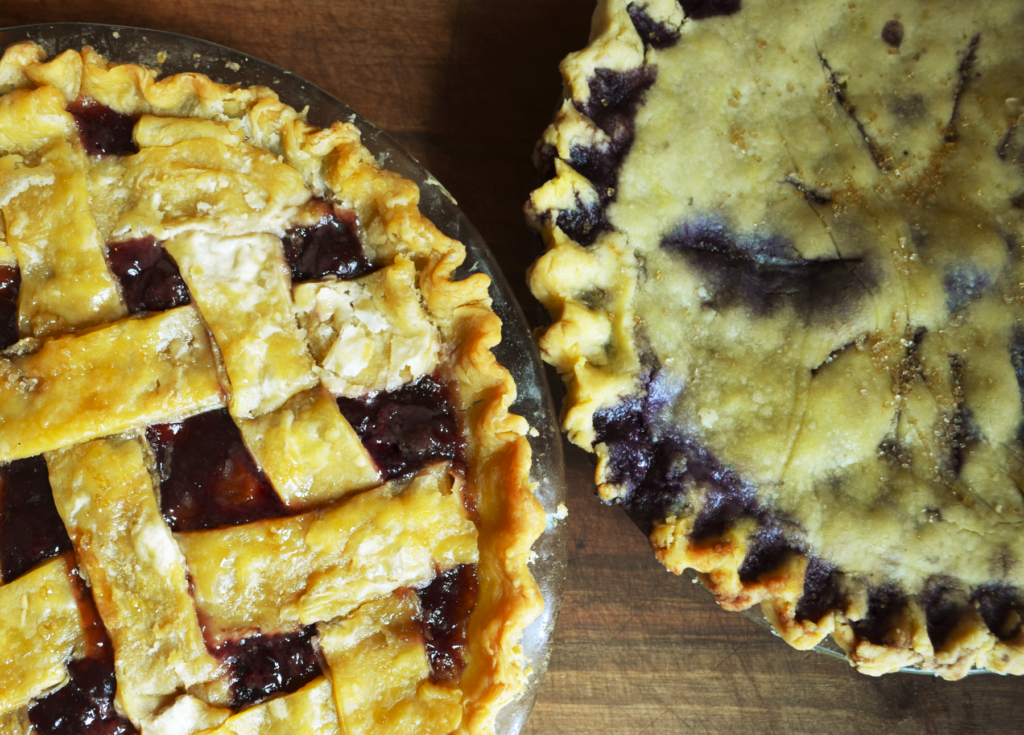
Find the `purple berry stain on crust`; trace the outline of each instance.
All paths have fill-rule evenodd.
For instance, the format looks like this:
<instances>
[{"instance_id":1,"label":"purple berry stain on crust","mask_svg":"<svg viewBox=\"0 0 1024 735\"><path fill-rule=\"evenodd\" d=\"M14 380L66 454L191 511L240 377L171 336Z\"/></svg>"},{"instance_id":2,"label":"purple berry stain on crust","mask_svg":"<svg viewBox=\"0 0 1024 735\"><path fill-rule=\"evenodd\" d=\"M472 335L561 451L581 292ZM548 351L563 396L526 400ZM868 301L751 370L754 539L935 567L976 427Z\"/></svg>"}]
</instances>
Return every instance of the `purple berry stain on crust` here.
<instances>
[{"instance_id":1,"label":"purple berry stain on crust","mask_svg":"<svg viewBox=\"0 0 1024 735\"><path fill-rule=\"evenodd\" d=\"M1019 392L1023 403L1024 403L1024 329L1018 328L1014 329L1011 335L1009 347L1010 359L1014 370ZM1018 428L1017 440L1024 442L1024 420Z\"/></svg>"},{"instance_id":2,"label":"purple berry stain on crust","mask_svg":"<svg viewBox=\"0 0 1024 735\"><path fill-rule=\"evenodd\" d=\"M120 113L89 98L80 98L68 106L68 111L73 114L84 147L89 155L132 155L140 151L133 141L133 129L138 118Z\"/></svg>"},{"instance_id":3,"label":"purple berry stain on crust","mask_svg":"<svg viewBox=\"0 0 1024 735\"><path fill-rule=\"evenodd\" d=\"M944 644L966 612L967 602L958 593L956 589L940 584L935 584L926 589L921 596L921 603L925 613L927 633L933 646L938 649Z\"/></svg>"},{"instance_id":4,"label":"purple berry stain on crust","mask_svg":"<svg viewBox=\"0 0 1024 735\"><path fill-rule=\"evenodd\" d=\"M191 303L191 297L177 266L160 244L153 236L107 244L107 259L112 271L119 281L130 313L163 311Z\"/></svg>"},{"instance_id":5,"label":"purple berry stain on crust","mask_svg":"<svg viewBox=\"0 0 1024 735\"><path fill-rule=\"evenodd\" d=\"M643 41L652 47L659 50L673 46L678 42L681 36L679 29L654 20L646 12L647 5L634 2L627 5L627 11L635 28Z\"/></svg>"},{"instance_id":6,"label":"purple berry stain on crust","mask_svg":"<svg viewBox=\"0 0 1024 735\"><path fill-rule=\"evenodd\" d=\"M882 646L886 644L886 637L894 627L897 617L904 608L906 601L906 597L903 592L893 585L884 585L868 590L868 612L862 620L852 622L851 626L857 635L875 645Z\"/></svg>"},{"instance_id":7,"label":"purple berry stain on crust","mask_svg":"<svg viewBox=\"0 0 1024 735\"><path fill-rule=\"evenodd\" d=\"M609 140L598 146L572 146L568 164L596 186L599 199L598 205L584 206L578 198L575 209L560 211L555 223L569 236L584 245L592 244L600 233L611 228L605 216L606 206L614 200L619 172L622 162L632 145L635 135L634 119L645 92L655 81L656 67L650 66L623 72L599 68L589 80L590 98L587 104L576 103L577 108L608 135ZM550 149L541 157L540 170L553 174L554 149Z\"/></svg>"},{"instance_id":8,"label":"purple berry stain on crust","mask_svg":"<svg viewBox=\"0 0 1024 735\"><path fill-rule=\"evenodd\" d=\"M72 549L72 544L54 503L46 464L42 455L14 461L0 469L0 570L4 582L11 582L43 561Z\"/></svg>"},{"instance_id":9,"label":"purple berry stain on crust","mask_svg":"<svg viewBox=\"0 0 1024 735\"><path fill-rule=\"evenodd\" d=\"M741 237L733 233L722 223L706 218L680 224L661 241L660 247L681 257L694 269L705 276L710 294L704 306L718 310L741 306L760 316L767 316L786 305L793 308L809 323L834 318L843 319L853 304L868 296L867 270L859 260L804 260L790 245L779 238L770 236Z\"/></svg>"},{"instance_id":10,"label":"purple berry stain on crust","mask_svg":"<svg viewBox=\"0 0 1024 735\"><path fill-rule=\"evenodd\" d=\"M556 223L570 238L584 246L592 245L600 233L609 229L604 207L599 204L590 206L584 205L577 195L575 208L561 211L557 216Z\"/></svg>"},{"instance_id":11,"label":"purple berry stain on crust","mask_svg":"<svg viewBox=\"0 0 1024 735\"><path fill-rule=\"evenodd\" d=\"M393 479L416 471L434 460L459 460L462 450L455 412L448 389L436 376L426 376L393 392L383 392L367 398L338 398L337 402L343 415L356 432L386 479Z\"/></svg>"},{"instance_id":12,"label":"purple berry stain on crust","mask_svg":"<svg viewBox=\"0 0 1024 735\"><path fill-rule=\"evenodd\" d=\"M374 269L366 256L359 238L356 216L353 211L336 209L325 202L321 204L321 220L313 226L296 228L287 231L283 239L284 253L292 273L292 278L295 283L324 278L332 275L344 279L355 279L370 272Z\"/></svg>"},{"instance_id":13,"label":"purple berry stain on crust","mask_svg":"<svg viewBox=\"0 0 1024 735\"><path fill-rule=\"evenodd\" d=\"M952 314L959 311L981 297L983 293L991 284L991 279L989 275L969 265L946 273L943 282L946 293L946 303L948 311Z\"/></svg>"},{"instance_id":14,"label":"purple berry stain on crust","mask_svg":"<svg viewBox=\"0 0 1024 735\"><path fill-rule=\"evenodd\" d=\"M584 106L577 103L577 107L609 136L610 140L604 149L576 147L572 149L569 163L595 184L603 198L612 199L622 161L631 147L635 137L635 116L646 92L655 81L657 69L653 65L626 71L615 71L607 69L597 69L589 81L590 99Z\"/></svg>"},{"instance_id":15,"label":"purple berry stain on crust","mask_svg":"<svg viewBox=\"0 0 1024 735\"><path fill-rule=\"evenodd\" d=\"M584 206L578 198L575 209L560 211L555 222L567 235L585 246L592 244L600 233L611 229L605 214L606 207L615 199L618 176L622 163L635 138L635 116L646 92L655 81L657 69L652 65L620 72L599 67L588 81L590 95L587 103L575 102L575 106L607 134L608 140L593 146L572 146L567 164L594 184L600 200L597 205ZM651 20L644 10L646 6L634 3L629 6L630 15L639 33L659 48L674 42L671 38L673 30ZM554 173L553 161L557 151L548 147L542 150L538 163L542 175L549 179Z\"/></svg>"},{"instance_id":16,"label":"purple berry stain on crust","mask_svg":"<svg viewBox=\"0 0 1024 735\"><path fill-rule=\"evenodd\" d=\"M228 663L231 698L230 706L237 710L265 701L275 694L286 694L295 692L322 674L321 668L313 641L316 634L316 626L305 626L297 632L271 635L259 634L248 636L237 641L228 641L212 651L220 660Z\"/></svg>"},{"instance_id":17,"label":"purple berry stain on crust","mask_svg":"<svg viewBox=\"0 0 1024 735\"><path fill-rule=\"evenodd\" d=\"M881 34L881 39L888 45L893 48L899 48L903 42L904 36L904 28L902 23L898 19L894 19L887 22L883 27Z\"/></svg>"},{"instance_id":18,"label":"purple berry stain on crust","mask_svg":"<svg viewBox=\"0 0 1024 735\"><path fill-rule=\"evenodd\" d=\"M752 487L692 438L683 435L659 419L660 410L671 402L677 389L668 386L657 370L651 370L642 380L644 395L595 414L594 423L597 439L608 447L610 471L606 481L624 487L627 492L621 502L627 513L640 528L649 533L655 522L661 520L684 504L691 486L699 483L706 489L704 507L698 514L691 536L697 541L719 535L737 518L757 515L759 511Z\"/></svg>"},{"instance_id":19,"label":"purple berry stain on crust","mask_svg":"<svg viewBox=\"0 0 1024 735\"><path fill-rule=\"evenodd\" d=\"M617 143L631 143L634 134L633 121L646 92L654 82L656 77L656 68L651 66L619 72L599 67L588 81L590 99L584 106L577 103L577 107L594 122Z\"/></svg>"},{"instance_id":20,"label":"purple berry stain on crust","mask_svg":"<svg viewBox=\"0 0 1024 735\"><path fill-rule=\"evenodd\" d=\"M609 482L627 487L631 495L645 480L653 458L655 448L642 412L642 398L628 398L616 406L596 412L593 419L596 435L596 443L605 443L608 450L610 471Z\"/></svg>"},{"instance_id":21,"label":"purple berry stain on crust","mask_svg":"<svg viewBox=\"0 0 1024 735\"><path fill-rule=\"evenodd\" d=\"M747 539L748 547L746 556L738 571L740 579L743 583L754 583L763 574L777 569L795 550L789 543L781 531L775 524L768 522L765 526L761 527Z\"/></svg>"},{"instance_id":22,"label":"purple berry stain on crust","mask_svg":"<svg viewBox=\"0 0 1024 735\"><path fill-rule=\"evenodd\" d=\"M0 349L5 349L17 342L19 338L18 325L18 298L21 280L18 267L0 266Z\"/></svg>"},{"instance_id":23,"label":"purple berry stain on crust","mask_svg":"<svg viewBox=\"0 0 1024 735\"><path fill-rule=\"evenodd\" d=\"M1018 328L1013 331L1011 338L1009 347L1011 362L1013 366L1018 387L1022 395L1022 400L1024 400L1024 330Z\"/></svg>"},{"instance_id":24,"label":"purple berry stain on crust","mask_svg":"<svg viewBox=\"0 0 1024 735\"><path fill-rule=\"evenodd\" d=\"M725 16L735 14L741 10L741 0L680 0L685 16L692 20L701 20L718 16Z\"/></svg>"},{"instance_id":25,"label":"purple berry stain on crust","mask_svg":"<svg viewBox=\"0 0 1024 735\"><path fill-rule=\"evenodd\" d=\"M972 411L966 407L966 397L964 387L964 361L960 355L952 355L948 357L952 380L953 412L940 438L946 449L945 468L952 477L959 477L964 462L973 445L982 435L974 420Z\"/></svg>"},{"instance_id":26,"label":"purple berry stain on crust","mask_svg":"<svg viewBox=\"0 0 1024 735\"><path fill-rule=\"evenodd\" d=\"M840 604L842 597L840 587L840 574L837 569L820 557L812 556L809 560L805 573L803 593L798 602L794 617L798 621L819 621L825 614L834 609Z\"/></svg>"},{"instance_id":27,"label":"purple berry stain on crust","mask_svg":"<svg viewBox=\"0 0 1024 735\"><path fill-rule=\"evenodd\" d=\"M154 451L161 480L160 493L162 514L172 530L177 532L209 529L242 524L287 515L287 510L263 473L259 470L244 444L240 432L225 409L200 414L176 423L149 426L146 436Z\"/></svg>"},{"instance_id":28,"label":"purple berry stain on crust","mask_svg":"<svg viewBox=\"0 0 1024 735\"><path fill-rule=\"evenodd\" d=\"M1020 632L1023 622L1021 602L1019 591L1010 587L998 585L990 585L976 589L972 595L971 599L989 630L1001 640L1007 640L1015 638Z\"/></svg>"},{"instance_id":29,"label":"purple berry stain on crust","mask_svg":"<svg viewBox=\"0 0 1024 735\"><path fill-rule=\"evenodd\" d=\"M702 487L704 502L695 519L690 538L695 541L710 540L721 536L738 518L756 518L759 528L748 539L748 552L738 572L745 583L777 568L791 554L803 549L785 536L779 517L756 501L755 487L724 465L694 438L683 435L668 422L659 418L662 411L673 403L680 389L667 383L656 366L642 376L642 395L595 413L594 424L598 443L605 443L609 453L609 475L604 481L625 487L626 494L619 502L636 525L649 535L654 525L687 504L689 491L695 486ZM804 593L797 606L797 620L818 619L840 603L839 572L818 557L810 556L805 580Z\"/></svg>"},{"instance_id":30,"label":"purple berry stain on crust","mask_svg":"<svg viewBox=\"0 0 1024 735\"><path fill-rule=\"evenodd\" d=\"M477 600L478 582L476 565L469 564L459 566L447 571L438 573L430 584L417 591L422 611L421 628L426 644L427 654L431 670L431 677L434 681L457 680L464 665L463 653L467 640L469 619Z\"/></svg>"}]
</instances>

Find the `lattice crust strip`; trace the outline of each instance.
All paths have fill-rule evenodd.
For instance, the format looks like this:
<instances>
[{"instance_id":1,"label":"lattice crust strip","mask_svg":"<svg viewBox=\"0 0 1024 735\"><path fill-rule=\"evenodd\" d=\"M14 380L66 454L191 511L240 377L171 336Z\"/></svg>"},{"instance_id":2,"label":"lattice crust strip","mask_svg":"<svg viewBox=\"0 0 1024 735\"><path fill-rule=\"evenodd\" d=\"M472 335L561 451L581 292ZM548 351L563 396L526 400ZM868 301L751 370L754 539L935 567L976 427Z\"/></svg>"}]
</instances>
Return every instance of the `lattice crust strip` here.
<instances>
[{"instance_id":1,"label":"lattice crust strip","mask_svg":"<svg viewBox=\"0 0 1024 735\"><path fill-rule=\"evenodd\" d=\"M129 318L83 334L69 335L44 342L37 352L0 360L0 463L68 447L85 440L115 434L146 425L178 420L186 416L222 406L225 401L213 353L206 333L195 307L184 307L143 318Z\"/></svg>"},{"instance_id":2,"label":"lattice crust strip","mask_svg":"<svg viewBox=\"0 0 1024 735\"><path fill-rule=\"evenodd\" d=\"M45 455L55 502L72 539L81 568L90 581L96 606L115 647L119 699L130 719L138 722L155 710L160 700L182 689L214 678L220 663L207 650L191 596L184 559L161 516L145 462L143 442L137 438L99 439Z\"/></svg>"},{"instance_id":3,"label":"lattice crust strip","mask_svg":"<svg viewBox=\"0 0 1024 735\"><path fill-rule=\"evenodd\" d=\"M325 508L290 517L229 528L176 534L193 580L196 605L218 631L274 630L299 623L306 625L346 615L364 601L388 595L399 587L419 587L434 577L436 571L478 561L476 526L466 517L460 490L443 463L422 472L409 483L391 483ZM359 550L372 548L377 551L371 558Z\"/></svg>"},{"instance_id":4,"label":"lattice crust strip","mask_svg":"<svg viewBox=\"0 0 1024 735\"><path fill-rule=\"evenodd\" d=\"M103 243L89 205L90 195L86 174L88 168L85 152L63 140L47 151L36 166L25 166L13 156L0 160L0 171L4 172L3 192L0 196L0 208L6 224L7 242L22 265L19 331L22 337L46 337L114 321L128 314L103 256Z\"/></svg>"},{"instance_id":5,"label":"lattice crust strip","mask_svg":"<svg viewBox=\"0 0 1024 735\"><path fill-rule=\"evenodd\" d=\"M440 334L429 318L417 294L415 264L408 258L399 254L393 264L355 281L329 279L295 285L293 289L297 316L301 327L305 330L323 384L335 394L351 396L365 395L368 391L393 390L434 371L442 359Z\"/></svg>"},{"instance_id":6,"label":"lattice crust strip","mask_svg":"<svg viewBox=\"0 0 1024 735\"><path fill-rule=\"evenodd\" d=\"M313 361L293 315L288 273L279 238L264 233L228 237L192 232L174 237L165 243L166 250L175 260L219 347L231 385L230 411L235 418L250 418L274 410L296 393L312 388L318 381L312 370Z\"/></svg>"},{"instance_id":7,"label":"lattice crust strip","mask_svg":"<svg viewBox=\"0 0 1024 735\"><path fill-rule=\"evenodd\" d=\"M254 419L242 419L237 422L248 447L286 506L293 511L336 500L346 495L379 484L381 475L368 452L351 426L342 415L335 400L321 386L291 397L281 408Z\"/></svg>"},{"instance_id":8,"label":"lattice crust strip","mask_svg":"<svg viewBox=\"0 0 1024 735\"><path fill-rule=\"evenodd\" d=\"M331 683L327 677L320 677L296 692L255 706L228 718L219 726L203 731L203 735L247 735L254 732L263 735L286 735L297 732L308 733L312 735L344 735L345 731L341 729L336 711L333 704Z\"/></svg>"},{"instance_id":9,"label":"lattice crust strip","mask_svg":"<svg viewBox=\"0 0 1024 735\"><path fill-rule=\"evenodd\" d=\"M0 677L0 713L9 712L61 685L67 680L66 661L73 655L82 655L85 644L84 631L66 560L61 556L48 561L14 581L0 587Z\"/></svg>"},{"instance_id":10,"label":"lattice crust strip","mask_svg":"<svg viewBox=\"0 0 1024 735\"><path fill-rule=\"evenodd\" d=\"M454 687L430 682L430 666L422 637L417 634L421 613L416 596L407 592L365 603L346 620L319 624L321 646L329 666L339 718L347 735L400 735L407 733L438 735L454 731L461 721L460 691Z\"/></svg>"}]
</instances>

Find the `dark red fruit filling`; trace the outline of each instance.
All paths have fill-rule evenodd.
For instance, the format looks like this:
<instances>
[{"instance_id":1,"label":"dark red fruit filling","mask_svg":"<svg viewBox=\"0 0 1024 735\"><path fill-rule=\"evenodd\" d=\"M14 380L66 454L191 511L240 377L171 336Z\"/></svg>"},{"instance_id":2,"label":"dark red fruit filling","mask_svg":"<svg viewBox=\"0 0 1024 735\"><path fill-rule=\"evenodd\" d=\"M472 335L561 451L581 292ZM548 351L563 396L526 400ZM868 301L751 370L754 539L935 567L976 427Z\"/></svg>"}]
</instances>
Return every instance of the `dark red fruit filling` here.
<instances>
[{"instance_id":1,"label":"dark red fruit filling","mask_svg":"<svg viewBox=\"0 0 1024 735\"><path fill-rule=\"evenodd\" d=\"M137 732L131 722L121 716L114 708L114 699L116 692L113 646L101 622L90 592L81 578L75 574L73 580L85 632L87 649L85 658L70 662L68 666L69 682L60 689L41 699L29 709L29 717L38 735L129 735Z\"/></svg>"},{"instance_id":2,"label":"dark red fruit filling","mask_svg":"<svg viewBox=\"0 0 1024 735\"><path fill-rule=\"evenodd\" d=\"M436 681L457 679L464 665L463 652L466 645L469 619L477 600L478 583L476 565L469 564L456 567L446 572L440 572L429 585L417 591L423 613L421 629L425 639L432 679Z\"/></svg>"},{"instance_id":3,"label":"dark red fruit filling","mask_svg":"<svg viewBox=\"0 0 1024 735\"><path fill-rule=\"evenodd\" d=\"M147 428L147 437L156 454L161 481L160 493L162 514L169 525L176 532L208 529L242 524L285 515L287 511L264 474L259 470L244 444L240 433L226 410L222 409L198 415L177 423L156 425Z\"/></svg>"},{"instance_id":4,"label":"dark red fruit filling","mask_svg":"<svg viewBox=\"0 0 1024 735\"><path fill-rule=\"evenodd\" d=\"M74 115L83 145L89 155L128 155L139 153L133 139L133 129L138 117L122 114L89 98L80 98L68 106L68 111Z\"/></svg>"},{"instance_id":5,"label":"dark red fruit filling","mask_svg":"<svg viewBox=\"0 0 1024 735\"><path fill-rule=\"evenodd\" d=\"M230 669L231 707L239 709L262 702L279 693L288 694L296 691L319 676L322 672L313 642L316 632L315 626L308 626L295 633L272 635L258 634L223 644L213 651L223 661L228 662Z\"/></svg>"},{"instance_id":6,"label":"dark red fruit filling","mask_svg":"<svg viewBox=\"0 0 1024 735\"><path fill-rule=\"evenodd\" d=\"M116 684L113 663L92 658L85 658L69 663L68 670L71 679L65 686L37 702L29 711L29 718L39 735L124 735L137 732L130 722L118 714L114 707Z\"/></svg>"},{"instance_id":7,"label":"dark red fruit filling","mask_svg":"<svg viewBox=\"0 0 1024 735\"><path fill-rule=\"evenodd\" d=\"M5 349L19 340L18 326L18 298L21 280L18 267L0 266L0 349Z\"/></svg>"},{"instance_id":8,"label":"dark red fruit filling","mask_svg":"<svg viewBox=\"0 0 1024 735\"><path fill-rule=\"evenodd\" d=\"M41 455L15 461L0 469L0 571L5 582L14 580L44 560L72 549L72 545L54 502L45 461Z\"/></svg>"},{"instance_id":9,"label":"dark red fruit filling","mask_svg":"<svg viewBox=\"0 0 1024 735\"><path fill-rule=\"evenodd\" d=\"M107 257L110 268L120 283L130 312L163 311L190 303L191 297L177 266L153 236L107 244Z\"/></svg>"},{"instance_id":10,"label":"dark red fruit filling","mask_svg":"<svg viewBox=\"0 0 1024 735\"><path fill-rule=\"evenodd\" d=\"M383 392L366 399L338 398L338 404L341 412L355 430L387 480L414 472L434 460L453 460L459 458L461 449L455 413L447 388L434 377L427 376L394 392Z\"/></svg>"},{"instance_id":11,"label":"dark red fruit filling","mask_svg":"<svg viewBox=\"0 0 1024 735\"><path fill-rule=\"evenodd\" d=\"M349 210L343 212L324 203L322 217L317 225L289 230L283 239L285 257L291 269L293 282L300 282L318 279L331 275L346 279L353 279L371 272L373 267L366 257L358 235L358 228L355 213Z\"/></svg>"}]
</instances>

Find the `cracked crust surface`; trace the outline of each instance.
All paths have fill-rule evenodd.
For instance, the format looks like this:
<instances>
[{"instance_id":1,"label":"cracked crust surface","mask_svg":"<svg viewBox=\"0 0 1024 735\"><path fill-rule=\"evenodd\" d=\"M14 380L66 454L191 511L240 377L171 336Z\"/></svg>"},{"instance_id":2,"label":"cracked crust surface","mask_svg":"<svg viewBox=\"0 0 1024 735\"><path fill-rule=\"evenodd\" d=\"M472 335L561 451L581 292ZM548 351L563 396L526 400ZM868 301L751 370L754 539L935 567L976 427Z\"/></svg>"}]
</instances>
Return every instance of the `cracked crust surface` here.
<instances>
[{"instance_id":1,"label":"cracked crust surface","mask_svg":"<svg viewBox=\"0 0 1024 735\"><path fill-rule=\"evenodd\" d=\"M562 422L572 441L598 454L598 494L622 505L650 534L655 552L671 571L700 571L724 607L741 609L758 603L788 642L807 649L831 633L860 670L874 675L912 664L957 679L973 666L1022 674L1020 610L1024 581L1022 403L1022 171L1019 92L1024 66L1015 38L1024 27L1024 10L1010 1L975 10L948 2L857 3L817 2L782 8L766 2L634 2L600 1L589 47L562 62L567 99L538 147L537 163L550 179L532 195L526 213L549 247L531 272L531 289L552 313L553 323L539 339L546 359L560 369L569 389Z\"/></svg>"}]
</instances>

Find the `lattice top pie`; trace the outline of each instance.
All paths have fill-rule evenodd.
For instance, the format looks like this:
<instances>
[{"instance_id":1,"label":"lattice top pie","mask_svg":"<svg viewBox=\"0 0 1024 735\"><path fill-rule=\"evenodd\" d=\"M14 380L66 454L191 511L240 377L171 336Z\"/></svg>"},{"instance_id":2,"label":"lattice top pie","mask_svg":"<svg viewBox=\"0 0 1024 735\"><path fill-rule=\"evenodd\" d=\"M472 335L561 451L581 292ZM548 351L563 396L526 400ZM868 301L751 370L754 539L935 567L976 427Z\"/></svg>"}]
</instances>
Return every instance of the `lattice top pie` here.
<instances>
[{"instance_id":1,"label":"lattice top pie","mask_svg":"<svg viewBox=\"0 0 1024 735\"><path fill-rule=\"evenodd\" d=\"M860 670L873 675L911 664L957 679L973 666L1024 673L1024 457L1021 389L1024 385L1024 136L1019 125L1024 95L1024 4L1011 0L974 5L943 1L774 3L767 0L601 0L589 47L562 62L567 99L539 145L537 161L549 180L532 195L527 212L549 248L531 272L531 287L555 318L541 341L547 359L563 371L569 390L563 424L574 442L598 454L597 483L603 500L620 503L649 534L657 555L671 571L696 568L726 608L745 608L759 602L784 639L804 649L831 633Z\"/></svg>"},{"instance_id":2,"label":"lattice top pie","mask_svg":"<svg viewBox=\"0 0 1024 735\"><path fill-rule=\"evenodd\" d=\"M226 87L194 73L161 79L150 68L110 63L88 48L47 60L41 47L27 42L9 48L0 61L0 590L0 731L6 734L401 733L492 732L495 715L524 687L520 634L542 605L526 562L545 517L528 484L530 457L525 421L508 413L516 387L489 351L501 336L483 275L452 281L466 251L420 215L416 185L378 167L350 123L315 129L268 89Z\"/></svg>"}]
</instances>

